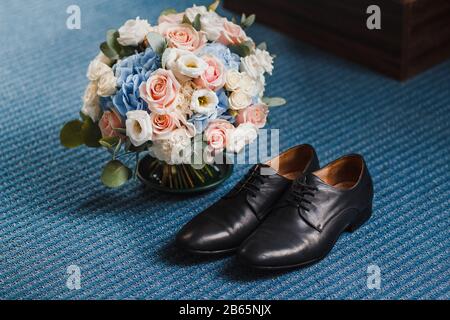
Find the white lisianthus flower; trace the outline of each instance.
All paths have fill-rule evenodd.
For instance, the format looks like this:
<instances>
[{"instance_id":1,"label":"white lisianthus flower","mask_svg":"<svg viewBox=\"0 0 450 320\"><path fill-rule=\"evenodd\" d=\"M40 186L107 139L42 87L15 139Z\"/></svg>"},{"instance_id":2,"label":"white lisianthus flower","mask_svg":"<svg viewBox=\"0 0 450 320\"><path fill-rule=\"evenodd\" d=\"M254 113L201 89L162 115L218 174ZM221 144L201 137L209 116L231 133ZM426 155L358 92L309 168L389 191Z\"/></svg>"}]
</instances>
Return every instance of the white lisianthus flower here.
<instances>
[{"instance_id":1,"label":"white lisianthus flower","mask_svg":"<svg viewBox=\"0 0 450 320\"><path fill-rule=\"evenodd\" d=\"M194 6L185 10L185 14L188 19L192 22L193 22L195 18L198 14L202 15L207 13L208 11L206 7L204 6L198 6L194 5Z\"/></svg>"},{"instance_id":2,"label":"white lisianthus flower","mask_svg":"<svg viewBox=\"0 0 450 320\"><path fill-rule=\"evenodd\" d=\"M98 81L98 87L97 94L102 97L107 97L111 96L115 94L117 90L117 79L114 75L114 72L111 70L102 75Z\"/></svg>"},{"instance_id":3,"label":"white lisianthus flower","mask_svg":"<svg viewBox=\"0 0 450 320\"><path fill-rule=\"evenodd\" d=\"M208 12L204 14L203 14L200 19L201 25L201 30L206 33L207 39L210 41L216 41L220 36L222 29L223 31L224 22L227 20L224 18L219 16L217 13L213 12Z\"/></svg>"},{"instance_id":4,"label":"white lisianthus flower","mask_svg":"<svg viewBox=\"0 0 450 320\"><path fill-rule=\"evenodd\" d=\"M244 123L239 125L236 129L229 132L229 136L227 138L227 144L226 148L228 152L239 153L246 145L251 143L257 139L258 134L258 130L253 124L249 123Z\"/></svg>"},{"instance_id":5,"label":"white lisianthus flower","mask_svg":"<svg viewBox=\"0 0 450 320\"><path fill-rule=\"evenodd\" d=\"M87 78L91 81L95 81L99 80L102 75L108 72L112 72L112 68L106 64L100 61L101 60L93 59L89 65L87 73Z\"/></svg>"},{"instance_id":6,"label":"white lisianthus flower","mask_svg":"<svg viewBox=\"0 0 450 320\"><path fill-rule=\"evenodd\" d=\"M152 136L152 126L150 116L147 111L141 110L133 110L135 111L130 111L126 113L127 118L126 123L126 134L129 138L132 144L137 147L140 146L150 140Z\"/></svg>"},{"instance_id":7,"label":"white lisianthus flower","mask_svg":"<svg viewBox=\"0 0 450 320\"><path fill-rule=\"evenodd\" d=\"M195 90L192 96L191 101L190 107L193 112L201 114L211 115L216 112L216 108L219 102L218 98L215 92L209 89L198 89L200 90Z\"/></svg>"},{"instance_id":8,"label":"white lisianthus flower","mask_svg":"<svg viewBox=\"0 0 450 320\"><path fill-rule=\"evenodd\" d=\"M238 71L233 69L229 69L226 73L225 79L226 77L225 88L229 91L235 91L239 89L240 87L241 81L243 77L243 73L241 73Z\"/></svg>"},{"instance_id":9,"label":"white lisianthus flower","mask_svg":"<svg viewBox=\"0 0 450 320\"><path fill-rule=\"evenodd\" d=\"M191 138L187 134L185 128L180 128L173 131L168 139L155 141L150 150L153 156L169 164L180 164L184 163L187 164L191 162L192 149L191 144Z\"/></svg>"},{"instance_id":10,"label":"white lisianthus flower","mask_svg":"<svg viewBox=\"0 0 450 320\"><path fill-rule=\"evenodd\" d=\"M242 73L241 82L240 80L239 86L241 90L252 97L256 95L257 88L256 81L246 73Z\"/></svg>"},{"instance_id":11,"label":"white lisianthus flower","mask_svg":"<svg viewBox=\"0 0 450 320\"><path fill-rule=\"evenodd\" d=\"M97 122L100 118L101 112L100 101L99 97L97 93L98 88L96 82L90 82L85 91L83 98L83 106L81 110L82 113L88 116L95 122Z\"/></svg>"},{"instance_id":12,"label":"white lisianthus flower","mask_svg":"<svg viewBox=\"0 0 450 320\"><path fill-rule=\"evenodd\" d=\"M256 49L255 54L255 55L260 66L265 72L270 74L271 75L272 75L273 69L273 58L267 50Z\"/></svg>"},{"instance_id":13,"label":"white lisianthus flower","mask_svg":"<svg viewBox=\"0 0 450 320\"><path fill-rule=\"evenodd\" d=\"M183 83L192 79L197 78L202 75L208 66L206 62L189 51L175 48L169 48L164 51L162 58L162 67L172 71L179 82Z\"/></svg>"},{"instance_id":14,"label":"white lisianthus flower","mask_svg":"<svg viewBox=\"0 0 450 320\"><path fill-rule=\"evenodd\" d=\"M247 73L248 75L254 79L258 79L264 72L264 70L261 66L256 55L252 54L241 58L240 71L243 72Z\"/></svg>"},{"instance_id":15,"label":"white lisianthus flower","mask_svg":"<svg viewBox=\"0 0 450 320\"><path fill-rule=\"evenodd\" d=\"M142 42L143 42L147 34L153 30L147 20L141 20L138 16L136 19L132 19L127 21L122 27L120 27L118 31L120 35L117 41L123 46L132 46L136 47Z\"/></svg>"},{"instance_id":16,"label":"white lisianthus flower","mask_svg":"<svg viewBox=\"0 0 450 320\"><path fill-rule=\"evenodd\" d=\"M196 78L203 74L208 67L208 64L202 59L191 53L180 56L178 59L176 65L177 66L176 71L182 74L191 78Z\"/></svg>"},{"instance_id":17,"label":"white lisianthus flower","mask_svg":"<svg viewBox=\"0 0 450 320\"><path fill-rule=\"evenodd\" d=\"M233 92L232 92L230 96L229 97L229 104L231 109L234 110L240 110L244 109L252 104L252 97L243 91L242 90L238 90Z\"/></svg>"}]
</instances>

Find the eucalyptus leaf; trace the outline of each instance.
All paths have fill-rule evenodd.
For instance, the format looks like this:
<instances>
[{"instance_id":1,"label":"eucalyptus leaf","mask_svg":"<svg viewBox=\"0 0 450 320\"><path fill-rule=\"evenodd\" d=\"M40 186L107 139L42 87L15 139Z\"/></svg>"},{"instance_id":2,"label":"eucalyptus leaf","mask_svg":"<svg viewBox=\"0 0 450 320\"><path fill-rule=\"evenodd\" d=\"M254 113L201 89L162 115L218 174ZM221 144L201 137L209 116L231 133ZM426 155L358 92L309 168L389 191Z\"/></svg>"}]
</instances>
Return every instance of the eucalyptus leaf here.
<instances>
[{"instance_id":1,"label":"eucalyptus leaf","mask_svg":"<svg viewBox=\"0 0 450 320\"><path fill-rule=\"evenodd\" d=\"M109 149L115 148L119 142L121 140L117 137L106 137L99 140L100 145Z\"/></svg>"},{"instance_id":2,"label":"eucalyptus leaf","mask_svg":"<svg viewBox=\"0 0 450 320\"><path fill-rule=\"evenodd\" d=\"M108 162L104 168L101 176L101 180L106 187L112 188L116 188L121 186L127 182L130 178L132 173L130 169L124 165L121 161L117 160L113 160Z\"/></svg>"},{"instance_id":3,"label":"eucalyptus leaf","mask_svg":"<svg viewBox=\"0 0 450 320\"><path fill-rule=\"evenodd\" d=\"M241 24L242 24L244 28L248 28L253 25L256 19L256 18L255 14L251 14L251 15L247 17L244 21L245 22L241 22Z\"/></svg>"},{"instance_id":4,"label":"eucalyptus leaf","mask_svg":"<svg viewBox=\"0 0 450 320\"><path fill-rule=\"evenodd\" d=\"M83 123L79 120L74 120L65 124L61 130L60 135L60 141L63 146L67 148L74 148L79 146L83 144L83 139L81 134L82 128Z\"/></svg>"},{"instance_id":5,"label":"eucalyptus leaf","mask_svg":"<svg viewBox=\"0 0 450 320\"><path fill-rule=\"evenodd\" d=\"M155 53L162 55L165 50L167 46L167 43L165 39L158 33L154 32L151 32L147 34L146 38L149 44Z\"/></svg>"},{"instance_id":6,"label":"eucalyptus leaf","mask_svg":"<svg viewBox=\"0 0 450 320\"><path fill-rule=\"evenodd\" d=\"M108 47L112 49L117 53L119 53L121 50L121 46L117 40L120 36L119 32L117 30L113 29L109 30L108 29L106 36Z\"/></svg>"},{"instance_id":7,"label":"eucalyptus leaf","mask_svg":"<svg viewBox=\"0 0 450 320\"><path fill-rule=\"evenodd\" d=\"M241 20L241 24L242 26L245 22L246 21L246 17L245 13L242 13Z\"/></svg>"},{"instance_id":8,"label":"eucalyptus leaf","mask_svg":"<svg viewBox=\"0 0 450 320\"><path fill-rule=\"evenodd\" d=\"M235 16L234 15L231 19L231 21L235 24L237 24L237 20Z\"/></svg>"},{"instance_id":9,"label":"eucalyptus leaf","mask_svg":"<svg viewBox=\"0 0 450 320\"><path fill-rule=\"evenodd\" d=\"M89 119L89 116L85 114L81 111L79 112L81 113L79 113L82 120L83 121L85 121L88 117Z\"/></svg>"},{"instance_id":10,"label":"eucalyptus leaf","mask_svg":"<svg viewBox=\"0 0 450 320\"><path fill-rule=\"evenodd\" d=\"M193 22L192 21L192 26L198 31L202 30L201 29L201 20L200 22L201 15L199 14L197 14Z\"/></svg>"},{"instance_id":11,"label":"eucalyptus leaf","mask_svg":"<svg viewBox=\"0 0 450 320\"><path fill-rule=\"evenodd\" d=\"M177 10L173 8L169 8L167 9L162 11L160 15L161 16L163 16L173 14L177 14Z\"/></svg>"},{"instance_id":12,"label":"eucalyptus leaf","mask_svg":"<svg viewBox=\"0 0 450 320\"><path fill-rule=\"evenodd\" d=\"M242 57L246 57L246 56L250 55L251 51L252 51L251 47L247 44L245 43L241 43L243 44L233 45L229 46L230 51L237 54Z\"/></svg>"},{"instance_id":13,"label":"eucalyptus leaf","mask_svg":"<svg viewBox=\"0 0 450 320\"><path fill-rule=\"evenodd\" d=\"M216 11L220 3L220 0L215 0L213 3L208 6L208 10L211 11Z\"/></svg>"},{"instance_id":14,"label":"eucalyptus leaf","mask_svg":"<svg viewBox=\"0 0 450 320\"><path fill-rule=\"evenodd\" d=\"M260 43L257 47L258 49L263 50L267 50L267 43L265 42Z\"/></svg>"},{"instance_id":15,"label":"eucalyptus leaf","mask_svg":"<svg viewBox=\"0 0 450 320\"><path fill-rule=\"evenodd\" d=\"M104 54L109 58L112 60L116 60L119 59L119 55L118 54L114 49L110 48L107 42L103 42L100 46L100 49L102 52Z\"/></svg>"},{"instance_id":16,"label":"eucalyptus leaf","mask_svg":"<svg viewBox=\"0 0 450 320\"><path fill-rule=\"evenodd\" d=\"M93 122L91 118L88 118L84 120L84 121L81 128L81 136L85 145L89 147L95 148L101 146L99 142L99 141L102 137L101 132L97 124Z\"/></svg>"},{"instance_id":17,"label":"eucalyptus leaf","mask_svg":"<svg viewBox=\"0 0 450 320\"><path fill-rule=\"evenodd\" d=\"M265 104L269 107L276 107L281 106L286 104L287 102L284 98L278 97L265 97L262 99Z\"/></svg>"},{"instance_id":18,"label":"eucalyptus leaf","mask_svg":"<svg viewBox=\"0 0 450 320\"><path fill-rule=\"evenodd\" d=\"M186 15L183 16L182 24L187 24L192 25L192 23Z\"/></svg>"}]
</instances>

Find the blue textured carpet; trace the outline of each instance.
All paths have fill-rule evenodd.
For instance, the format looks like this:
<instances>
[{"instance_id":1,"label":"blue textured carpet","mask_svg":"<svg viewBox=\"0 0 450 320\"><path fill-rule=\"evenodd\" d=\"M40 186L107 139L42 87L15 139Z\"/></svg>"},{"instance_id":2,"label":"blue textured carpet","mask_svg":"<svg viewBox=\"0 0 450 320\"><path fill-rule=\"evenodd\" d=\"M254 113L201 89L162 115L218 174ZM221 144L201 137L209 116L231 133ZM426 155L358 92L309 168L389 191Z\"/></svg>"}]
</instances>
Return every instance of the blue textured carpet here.
<instances>
[{"instance_id":1,"label":"blue textured carpet","mask_svg":"<svg viewBox=\"0 0 450 320\"><path fill-rule=\"evenodd\" d=\"M287 107L272 110L270 124L271 128L281 128L281 145L283 149L299 143L310 143L315 146L323 164L348 152L364 153L373 176L376 192L373 219L356 233L343 235L329 256L323 261L309 268L276 275L255 273L237 266L232 257L218 260L198 260L174 249L170 244L177 230L201 210L214 202L239 179L248 166L238 167L230 180L218 190L202 196L178 198L144 191L136 182L118 190L107 190L99 182L99 171L108 158L104 151L83 149L67 151L60 147L58 138L61 125L78 114L81 96L86 85L85 72L108 28L119 26L127 18L139 16L155 20L161 10L167 7L184 8L190 1L147 1L143 0L109 1L76 0L82 11L82 29L76 32L66 29L66 9L73 1L31 1L3 0L0 9L0 37L1 41L0 90L0 218L0 298L72 298L95 299L124 298L200 298L353 299L450 298L450 63L443 64L404 84L393 81L288 38L260 25L253 27L250 32L257 42L265 40L277 57L275 74L269 79L268 94L285 96L289 102ZM72 291L66 287L66 267L78 264L82 273L80 290ZM381 268L381 290L369 290L366 285L367 268L372 263Z\"/></svg>"}]
</instances>

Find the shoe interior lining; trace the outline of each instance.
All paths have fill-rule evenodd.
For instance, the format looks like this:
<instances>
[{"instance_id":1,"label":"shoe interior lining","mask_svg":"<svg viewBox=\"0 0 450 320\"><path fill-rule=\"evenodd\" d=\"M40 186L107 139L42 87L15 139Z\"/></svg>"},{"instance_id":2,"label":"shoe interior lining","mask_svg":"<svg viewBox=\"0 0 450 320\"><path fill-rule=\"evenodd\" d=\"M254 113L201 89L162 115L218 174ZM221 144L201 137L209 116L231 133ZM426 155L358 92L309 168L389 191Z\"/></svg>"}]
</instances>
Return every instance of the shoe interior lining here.
<instances>
[{"instance_id":1,"label":"shoe interior lining","mask_svg":"<svg viewBox=\"0 0 450 320\"><path fill-rule=\"evenodd\" d=\"M353 155L339 159L318 171L314 172L314 174L326 183L337 188L342 189L352 189L359 180L362 173L363 165L362 159L359 156Z\"/></svg>"},{"instance_id":2,"label":"shoe interior lining","mask_svg":"<svg viewBox=\"0 0 450 320\"><path fill-rule=\"evenodd\" d=\"M272 159L266 163L280 175L290 180L294 180L301 175L304 171L306 167L312 159L313 153L309 146L302 145L290 149L284 152L277 157Z\"/></svg>"}]
</instances>

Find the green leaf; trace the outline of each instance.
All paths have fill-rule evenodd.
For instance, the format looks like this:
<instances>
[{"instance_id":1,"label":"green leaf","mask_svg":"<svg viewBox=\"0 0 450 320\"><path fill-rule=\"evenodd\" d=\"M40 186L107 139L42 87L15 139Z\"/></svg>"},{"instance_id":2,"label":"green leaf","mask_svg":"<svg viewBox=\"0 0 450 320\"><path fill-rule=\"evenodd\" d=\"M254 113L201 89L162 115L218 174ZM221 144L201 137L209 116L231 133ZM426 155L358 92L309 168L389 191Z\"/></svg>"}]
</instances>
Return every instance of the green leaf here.
<instances>
[{"instance_id":1,"label":"green leaf","mask_svg":"<svg viewBox=\"0 0 450 320\"><path fill-rule=\"evenodd\" d=\"M246 17L245 13L242 13L241 20L241 24L242 26L245 22L246 21Z\"/></svg>"},{"instance_id":2,"label":"green leaf","mask_svg":"<svg viewBox=\"0 0 450 320\"><path fill-rule=\"evenodd\" d=\"M117 160L113 160L108 162L104 168L101 176L101 180L106 187L112 188L116 188L121 186L127 182L130 178L132 173L130 169L124 165L121 161Z\"/></svg>"},{"instance_id":3,"label":"green leaf","mask_svg":"<svg viewBox=\"0 0 450 320\"><path fill-rule=\"evenodd\" d=\"M86 146L94 148L99 147L101 146L99 142L100 139L102 138L100 129L99 129L98 125L93 122L91 118L86 118L83 123L81 130L81 134L83 141Z\"/></svg>"},{"instance_id":4,"label":"green leaf","mask_svg":"<svg viewBox=\"0 0 450 320\"><path fill-rule=\"evenodd\" d=\"M117 40L120 36L120 34L117 30L111 29L112 30L108 30L106 36L106 40L108 47L112 49L116 52L119 53L121 50L121 46L118 42Z\"/></svg>"},{"instance_id":5,"label":"green leaf","mask_svg":"<svg viewBox=\"0 0 450 320\"><path fill-rule=\"evenodd\" d=\"M244 43L242 44L229 46L230 51L237 54L242 57L245 57L251 54L251 47Z\"/></svg>"},{"instance_id":6,"label":"green leaf","mask_svg":"<svg viewBox=\"0 0 450 320\"><path fill-rule=\"evenodd\" d=\"M235 16L234 15L231 19L232 23L237 24L237 20Z\"/></svg>"},{"instance_id":7,"label":"green leaf","mask_svg":"<svg viewBox=\"0 0 450 320\"><path fill-rule=\"evenodd\" d=\"M176 14L177 12L177 10L173 8L169 8L167 9L162 11L160 15L161 16L169 15L172 14Z\"/></svg>"},{"instance_id":8,"label":"green leaf","mask_svg":"<svg viewBox=\"0 0 450 320\"><path fill-rule=\"evenodd\" d=\"M255 14L252 14L249 16L242 22L241 23L244 28L248 28L253 25L256 19L256 18Z\"/></svg>"},{"instance_id":9,"label":"green leaf","mask_svg":"<svg viewBox=\"0 0 450 320\"><path fill-rule=\"evenodd\" d=\"M89 116L85 114L81 111L79 112L81 113L79 113L82 120L83 121L85 121L88 117L89 119Z\"/></svg>"},{"instance_id":10,"label":"green leaf","mask_svg":"<svg viewBox=\"0 0 450 320\"><path fill-rule=\"evenodd\" d=\"M220 0L215 0L213 3L208 6L208 10L213 12L216 11L220 3Z\"/></svg>"},{"instance_id":11,"label":"green leaf","mask_svg":"<svg viewBox=\"0 0 450 320\"><path fill-rule=\"evenodd\" d=\"M112 60L115 60L119 59L119 56L115 50L111 49L107 43L108 42L104 42L100 45L100 49L102 52L104 54L109 58Z\"/></svg>"},{"instance_id":12,"label":"green leaf","mask_svg":"<svg viewBox=\"0 0 450 320\"><path fill-rule=\"evenodd\" d=\"M183 16L182 24L187 24L192 25L192 23L186 15Z\"/></svg>"},{"instance_id":13,"label":"green leaf","mask_svg":"<svg viewBox=\"0 0 450 320\"><path fill-rule=\"evenodd\" d=\"M126 135L126 129L124 128L112 128L115 132L125 135Z\"/></svg>"},{"instance_id":14,"label":"green leaf","mask_svg":"<svg viewBox=\"0 0 450 320\"><path fill-rule=\"evenodd\" d=\"M199 14L197 14L193 22L192 21L192 26L198 31L202 30L201 29L201 20L200 22L201 15Z\"/></svg>"},{"instance_id":15,"label":"green leaf","mask_svg":"<svg viewBox=\"0 0 450 320\"><path fill-rule=\"evenodd\" d=\"M165 50L167 47L167 43L165 39L159 34L155 32L151 32L146 35L147 40L151 47L157 54L162 55Z\"/></svg>"},{"instance_id":16,"label":"green leaf","mask_svg":"<svg viewBox=\"0 0 450 320\"><path fill-rule=\"evenodd\" d=\"M61 130L60 135L60 141L63 146L67 148L74 148L79 146L83 144L83 139L81 133L82 129L82 125L83 123L79 120L74 120L65 124Z\"/></svg>"},{"instance_id":17,"label":"green leaf","mask_svg":"<svg viewBox=\"0 0 450 320\"><path fill-rule=\"evenodd\" d=\"M115 148L120 141L121 140L117 137L106 137L99 140L100 145L109 149L111 149Z\"/></svg>"},{"instance_id":18,"label":"green leaf","mask_svg":"<svg viewBox=\"0 0 450 320\"><path fill-rule=\"evenodd\" d=\"M266 42L264 42L260 43L257 47L258 49L263 50L267 50L267 46Z\"/></svg>"},{"instance_id":19,"label":"green leaf","mask_svg":"<svg viewBox=\"0 0 450 320\"><path fill-rule=\"evenodd\" d=\"M286 104L287 102L284 98L280 97L265 97L262 99L265 104L269 107L276 107L281 106Z\"/></svg>"}]
</instances>

